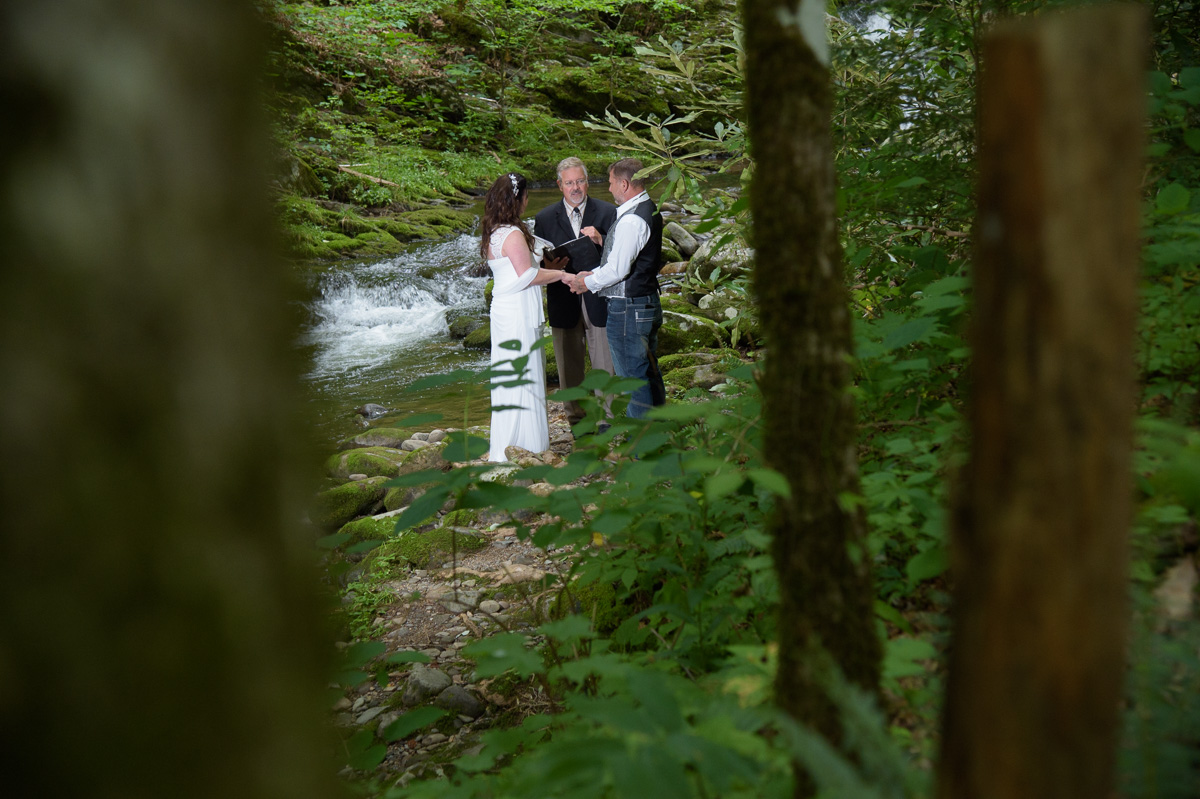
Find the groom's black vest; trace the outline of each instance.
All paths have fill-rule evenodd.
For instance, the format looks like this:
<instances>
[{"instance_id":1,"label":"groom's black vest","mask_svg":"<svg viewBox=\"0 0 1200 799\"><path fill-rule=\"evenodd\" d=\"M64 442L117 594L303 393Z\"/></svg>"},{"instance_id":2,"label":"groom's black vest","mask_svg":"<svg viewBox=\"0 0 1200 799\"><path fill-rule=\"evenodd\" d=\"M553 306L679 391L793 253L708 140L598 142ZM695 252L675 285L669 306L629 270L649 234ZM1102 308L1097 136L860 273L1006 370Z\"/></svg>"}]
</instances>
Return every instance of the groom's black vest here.
<instances>
[{"instance_id":1,"label":"groom's black vest","mask_svg":"<svg viewBox=\"0 0 1200 799\"><path fill-rule=\"evenodd\" d=\"M659 291L657 276L662 267L661 258L663 227L663 219L652 200L647 199L625 213L639 216L649 227L650 235L646 243L633 260L628 276L624 280L624 292L615 296L636 297L658 295ZM602 296L610 296L607 290L601 290ZM605 252L601 263L606 261L609 252ZM611 250L611 243L607 242L606 250ZM617 223L614 223L613 232L617 232Z\"/></svg>"}]
</instances>

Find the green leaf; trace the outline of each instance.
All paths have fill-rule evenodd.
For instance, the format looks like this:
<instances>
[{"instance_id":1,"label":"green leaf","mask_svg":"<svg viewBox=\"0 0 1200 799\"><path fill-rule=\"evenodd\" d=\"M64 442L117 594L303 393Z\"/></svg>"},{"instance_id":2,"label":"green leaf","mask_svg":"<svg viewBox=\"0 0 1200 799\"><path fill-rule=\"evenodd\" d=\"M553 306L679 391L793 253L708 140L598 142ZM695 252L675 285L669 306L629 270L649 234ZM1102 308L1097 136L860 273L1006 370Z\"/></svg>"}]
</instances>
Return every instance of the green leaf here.
<instances>
[{"instance_id":1,"label":"green leaf","mask_svg":"<svg viewBox=\"0 0 1200 799\"><path fill-rule=\"evenodd\" d=\"M747 476L760 488L786 498L791 496L790 484L782 474L772 469L760 468L746 471Z\"/></svg>"},{"instance_id":2,"label":"green leaf","mask_svg":"<svg viewBox=\"0 0 1200 799\"><path fill-rule=\"evenodd\" d=\"M911 586L915 586L919 583L942 574L949 567L949 555L945 546L939 543L935 543L927 549L912 557L906 565L906 574Z\"/></svg>"},{"instance_id":3,"label":"green leaf","mask_svg":"<svg viewBox=\"0 0 1200 799\"><path fill-rule=\"evenodd\" d=\"M368 729L362 729L346 741L347 763L351 768L362 771L370 771L380 764L386 756L387 746L383 744L374 744L374 733Z\"/></svg>"},{"instance_id":4,"label":"green leaf","mask_svg":"<svg viewBox=\"0 0 1200 799\"><path fill-rule=\"evenodd\" d=\"M424 522L440 510L449 494L449 489L443 485L435 485L412 502L410 506L397 516L394 529L399 533L415 527Z\"/></svg>"},{"instance_id":5,"label":"green leaf","mask_svg":"<svg viewBox=\"0 0 1200 799\"><path fill-rule=\"evenodd\" d=\"M564 402L582 399L591 396L591 392L579 387L563 389L554 392L550 397L551 401Z\"/></svg>"},{"instance_id":6,"label":"green leaf","mask_svg":"<svg viewBox=\"0 0 1200 799\"><path fill-rule=\"evenodd\" d=\"M919 639L902 636L890 640L886 643L883 665L883 673L885 677L893 678L923 674L926 669L916 661L935 659L936 651L930 642Z\"/></svg>"},{"instance_id":7,"label":"green leaf","mask_svg":"<svg viewBox=\"0 0 1200 799\"><path fill-rule=\"evenodd\" d=\"M388 741L395 741L405 739L417 731L433 723L447 715L447 711L442 709L430 706L422 706L403 715L387 726L383 732L383 737Z\"/></svg>"},{"instance_id":8,"label":"green leaf","mask_svg":"<svg viewBox=\"0 0 1200 799\"><path fill-rule=\"evenodd\" d=\"M415 381L408 387L407 391L416 391L464 382L471 383L476 381L477 373L471 370L460 369L443 374L428 376Z\"/></svg>"},{"instance_id":9,"label":"green leaf","mask_svg":"<svg viewBox=\"0 0 1200 799\"><path fill-rule=\"evenodd\" d=\"M876 616L895 625L906 632L911 633L912 627L899 611L882 601L877 599L874 603L874 609Z\"/></svg>"},{"instance_id":10,"label":"green leaf","mask_svg":"<svg viewBox=\"0 0 1200 799\"><path fill-rule=\"evenodd\" d=\"M567 644L595 638L596 636L587 617L580 615L572 615L557 621L549 622L540 626L539 632L561 643Z\"/></svg>"},{"instance_id":11,"label":"green leaf","mask_svg":"<svg viewBox=\"0 0 1200 799\"><path fill-rule=\"evenodd\" d=\"M726 471L709 476L705 481L704 485L705 495L709 502L714 502L737 491L745 481L745 477L740 471Z\"/></svg>"},{"instance_id":12,"label":"green leaf","mask_svg":"<svg viewBox=\"0 0 1200 799\"><path fill-rule=\"evenodd\" d=\"M316 542L317 546L323 549L334 549L348 541L353 535L348 532L340 532L319 538Z\"/></svg>"},{"instance_id":13,"label":"green leaf","mask_svg":"<svg viewBox=\"0 0 1200 799\"><path fill-rule=\"evenodd\" d=\"M464 655L477 661L476 674L481 678L496 676L510 670L520 677L527 677L544 670L540 654L525 648L526 637L515 633L505 633L472 643L462 650Z\"/></svg>"},{"instance_id":14,"label":"green leaf","mask_svg":"<svg viewBox=\"0 0 1200 799\"><path fill-rule=\"evenodd\" d=\"M381 642L366 641L353 644L342 651L342 667L348 669L360 668L386 651L386 646Z\"/></svg>"},{"instance_id":15,"label":"green leaf","mask_svg":"<svg viewBox=\"0 0 1200 799\"><path fill-rule=\"evenodd\" d=\"M426 426L439 422L444 418L442 414L438 413L421 413L410 415L396 422L396 426L408 428L417 428Z\"/></svg>"},{"instance_id":16,"label":"green leaf","mask_svg":"<svg viewBox=\"0 0 1200 799\"><path fill-rule=\"evenodd\" d=\"M900 182L895 185L895 188L908 188L923 185L927 183L927 179L920 177L913 177Z\"/></svg>"},{"instance_id":17,"label":"green leaf","mask_svg":"<svg viewBox=\"0 0 1200 799\"><path fill-rule=\"evenodd\" d=\"M412 663L427 663L431 662L430 657L421 652L413 651L405 651L403 652L397 652L385 658L385 662L393 664Z\"/></svg>"},{"instance_id":18,"label":"green leaf","mask_svg":"<svg viewBox=\"0 0 1200 799\"><path fill-rule=\"evenodd\" d=\"M1189 148L1196 152L1200 153L1200 128L1187 130L1183 136L1185 142Z\"/></svg>"},{"instance_id":19,"label":"green leaf","mask_svg":"<svg viewBox=\"0 0 1200 799\"><path fill-rule=\"evenodd\" d=\"M1179 72L1178 77L1180 86L1188 88L1200 87L1200 67L1186 67Z\"/></svg>"},{"instance_id":20,"label":"green leaf","mask_svg":"<svg viewBox=\"0 0 1200 799\"><path fill-rule=\"evenodd\" d=\"M460 430L449 433L445 439L447 443L442 453L444 458L451 461L467 461L481 457L489 451L490 445L487 439Z\"/></svg>"},{"instance_id":21,"label":"green leaf","mask_svg":"<svg viewBox=\"0 0 1200 799\"><path fill-rule=\"evenodd\" d=\"M886 351L899 349L921 341L925 341L935 332L939 325L937 319L933 317L920 317L903 324L893 330L884 338L882 345Z\"/></svg>"},{"instance_id":22,"label":"green leaf","mask_svg":"<svg viewBox=\"0 0 1200 799\"><path fill-rule=\"evenodd\" d=\"M1173 182L1161 190L1157 196L1155 202L1156 211L1161 214L1172 215L1185 211L1189 206L1191 195L1188 189L1177 182Z\"/></svg>"},{"instance_id":23,"label":"green leaf","mask_svg":"<svg viewBox=\"0 0 1200 799\"><path fill-rule=\"evenodd\" d=\"M346 549L346 554L364 554L373 550L381 545L384 541L376 539L362 541Z\"/></svg>"}]
</instances>

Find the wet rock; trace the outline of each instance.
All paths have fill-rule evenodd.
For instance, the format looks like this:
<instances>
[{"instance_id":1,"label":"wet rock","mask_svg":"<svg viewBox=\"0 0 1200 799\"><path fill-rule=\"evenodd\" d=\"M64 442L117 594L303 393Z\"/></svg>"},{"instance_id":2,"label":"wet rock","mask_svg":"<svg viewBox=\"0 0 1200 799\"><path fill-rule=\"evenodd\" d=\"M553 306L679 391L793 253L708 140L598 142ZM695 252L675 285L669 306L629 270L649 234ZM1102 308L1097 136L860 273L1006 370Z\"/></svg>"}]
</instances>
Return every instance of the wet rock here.
<instances>
[{"instance_id":1,"label":"wet rock","mask_svg":"<svg viewBox=\"0 0 1200 799\"><path fill-rule=\"evenodd\" d=\"M673 243L676 250L685 258L691 258L696 252L700 245L694 236L682 226L676 222L670 222L664 227L663 235Z\"/></svg>"},{"instance_id":2,"label":"wet rock","mask_svg":"<svg viewBox=\"0 0 1200 799\"><path fill-rule=\"evenodd\" d=\"M375 419L388 413L388 409L381 405L373 403L367 403L355 409L355 412L369 419Z\"/></svg>"}]
</instances>

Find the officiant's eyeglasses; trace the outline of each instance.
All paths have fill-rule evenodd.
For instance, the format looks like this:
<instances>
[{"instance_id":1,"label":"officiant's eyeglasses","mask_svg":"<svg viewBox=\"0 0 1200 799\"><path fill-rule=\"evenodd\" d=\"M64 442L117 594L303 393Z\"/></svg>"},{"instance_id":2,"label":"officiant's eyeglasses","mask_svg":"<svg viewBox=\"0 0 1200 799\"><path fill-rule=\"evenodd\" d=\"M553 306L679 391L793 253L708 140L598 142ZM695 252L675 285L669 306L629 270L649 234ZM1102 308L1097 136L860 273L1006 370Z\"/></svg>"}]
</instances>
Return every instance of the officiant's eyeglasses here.
<instances>
[{"instance_id":1,"label":"officiant's eyeglasses","mask_svg":"<svg viewBox=\"0 0 1200 799\"><path fill-rule=\"evenodd\" d=\"M571 187L581 187L587 185L588 182L587 179L579 179L577 180L565 181L561 181L564 186Z\"/></svg>"}]
</instances>

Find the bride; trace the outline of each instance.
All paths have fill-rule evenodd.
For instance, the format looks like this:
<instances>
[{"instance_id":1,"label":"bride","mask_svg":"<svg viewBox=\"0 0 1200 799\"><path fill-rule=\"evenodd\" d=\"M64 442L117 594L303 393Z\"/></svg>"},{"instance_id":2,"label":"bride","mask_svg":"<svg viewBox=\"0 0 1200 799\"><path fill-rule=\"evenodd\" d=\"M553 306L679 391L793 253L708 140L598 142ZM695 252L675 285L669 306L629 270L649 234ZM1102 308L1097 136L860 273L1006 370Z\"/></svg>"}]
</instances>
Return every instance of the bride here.
<instances>
[{"instance_id":1,"label":"bride","mask_svg":"<svg viewBox=\"0 0 1200 799\"><path fill-rule=\"evenodd\" d=\"M538 340L544 319L541 286L562 280L566 272L538 267L533 254L534 239L521 217L528 203L528 185L523 175L508 172L497 179L486 194L482 230L481 253L495 277L490 313L491 323L491 360L493 372L517 372L513 374L494 374L491 379L491 403L494 408L508 408L492 411L489 462L506 462L505 448L514 445L533 452L542 452L549 448L548 423L545 394L544 352L540 347L531 351L532 344ZM516 341L520 349L511 349L500 345ZM511 361L526 358L524 366Z\"/></svg>"}]
</instances>

